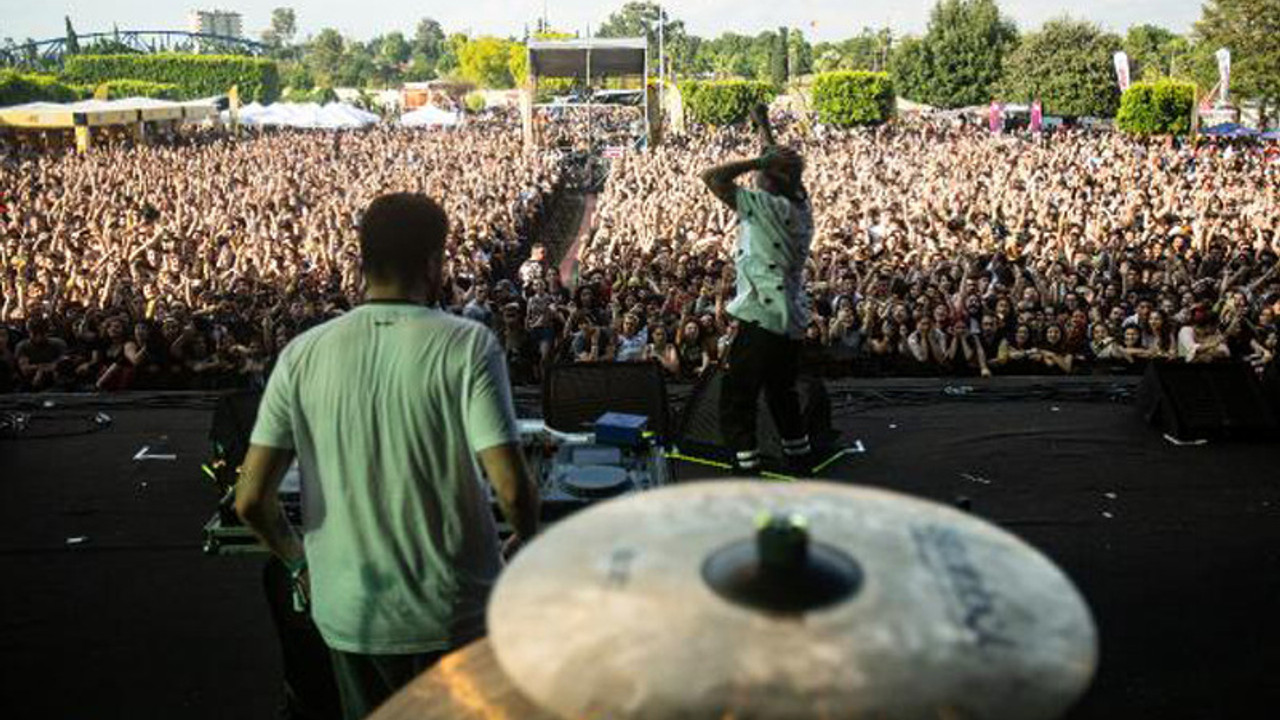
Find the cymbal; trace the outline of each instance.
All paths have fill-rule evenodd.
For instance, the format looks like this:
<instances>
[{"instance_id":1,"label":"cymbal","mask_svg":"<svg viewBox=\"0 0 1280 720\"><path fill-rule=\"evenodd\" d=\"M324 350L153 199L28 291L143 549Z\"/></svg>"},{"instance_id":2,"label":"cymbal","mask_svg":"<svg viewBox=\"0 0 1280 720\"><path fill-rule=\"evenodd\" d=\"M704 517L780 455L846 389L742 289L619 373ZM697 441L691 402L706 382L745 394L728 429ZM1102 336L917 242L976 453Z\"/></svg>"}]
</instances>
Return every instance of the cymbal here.
<instances>
[{"instance_id":1,"label":"cymbal","mask_svg":"<svg viewBox=\"0 0 1280 720\"><path fill-rule=\"evenodd\" d=\"M493 653L489 640L477 641L443 658L430 670L415 679L395 694L372 715L369 720L554 720L555 716L538 709L525 698L504 675Z\"/></svg>"},{"instance_id":2,"label":"cymbal","mask_svg":"<svg viewBox=\"0 0 1280 720\"><path fill-rule=\"evenodd\" d=\"M501 576L488 608L489 637L506 676L535 704L566 718L881 718L897 720L951 718L1035 719L1059 717L1087 688L1097 664L1096 632L1088 608L1070 580L1044 556L1006 531L950 507L882 490L820 482L773 484L756 481L719 481L673 486L603 502L556 524L519 553Z\"/></svg>"}]
</instances>

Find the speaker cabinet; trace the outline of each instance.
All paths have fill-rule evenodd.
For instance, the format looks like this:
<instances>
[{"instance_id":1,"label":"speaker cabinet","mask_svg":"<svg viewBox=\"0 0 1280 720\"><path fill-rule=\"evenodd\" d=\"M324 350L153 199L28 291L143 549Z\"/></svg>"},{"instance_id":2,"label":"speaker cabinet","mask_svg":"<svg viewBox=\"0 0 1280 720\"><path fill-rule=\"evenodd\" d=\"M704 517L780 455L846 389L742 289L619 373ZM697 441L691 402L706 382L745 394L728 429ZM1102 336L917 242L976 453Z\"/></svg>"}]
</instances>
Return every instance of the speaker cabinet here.
<instances>
[{"instance_id":1,"label":"speaker cabinet","mask_svg":"<svg viewBox=\"0 0 1280 720\"><path fill-rule=\"evenodd\" d=\"M1261 384L1251 368L1242 363L1216 363L1206 364L1162 363L1149 366L1138 390L1138 406L1144 418L1164 432L1180 440L1215 438L1232 438L1262 440L1275 440L1280 432L1275 413L1268 404Z\"/></svg>"},{"instance_id":2,"label":"speaker cabinet","mask_svg":"<svg viewBox=\"0 0 1280 720\"><path fill-rule=\"evenodd\" d=\"M560 364L549 368L543 382L543 415L548 427L564 432L589 432L601 414L613 412L641 415L649 419L648 428L664 438L669 436L669 409L664 370L655 362L601 362Z\"/></svg>"},{"instance_id":3,"label":"speaker cabinet","mask_svg":"<svg viewBox=\"0 0 1280 720\"><path fill-rule=\"evenodd\" d=\"M717 369L704 377L695 388L679 419L675 441L681 452L723 462L731 461L733 453L721 430L720 399L724 373ZM798 381L801 410L812 445L818 453L833 446L839 435L833 430L831 404L825 386L819 378L802 376ZM782 458L781 438L762 392L757 405L757 435L760 451L763 456L777 460Z\"/></svg>"}]
</instances>

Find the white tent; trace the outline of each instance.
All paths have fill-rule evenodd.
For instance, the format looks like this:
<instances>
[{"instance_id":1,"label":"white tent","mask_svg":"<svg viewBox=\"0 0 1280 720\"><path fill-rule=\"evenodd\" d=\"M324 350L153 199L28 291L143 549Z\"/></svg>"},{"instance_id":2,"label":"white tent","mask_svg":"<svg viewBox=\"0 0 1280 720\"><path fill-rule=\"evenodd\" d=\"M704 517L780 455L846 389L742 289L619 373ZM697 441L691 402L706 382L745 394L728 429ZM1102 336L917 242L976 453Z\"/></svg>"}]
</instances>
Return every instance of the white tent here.
<instances>
[{"instance_id":1,"label":"white tent","mask_svg":"<svg viewBox=\"0 0 1280 720\"><path fill-rule=\"evenodd\" d=\"M254 118L262 114L265 108L259 103L253 102L239 108L238 113L239 121L246 124L254 124ZM229 111L224 111L223 115L229 118Z\"/></svg>"},{"instance_id":2,"label":"white tent","mask_svg":"<svg viewBox=\"0 0 1280 720\"><path fill-rule=\"evenodd\" d=\"M341 129L365 127L378 122L379 118L376 114L365 111L345 103L331 103L324 106L314 103L276 103L266 106L252 103L243 107L239 112L240 121L246 125L325 129Z\"/></svg>"},{"instance_id":3,"label":"white tent","mask_svg":"<svg viewBox=\"0 0 1280 720\"><path fill-rule=\"evenodd\" d=\"M344 128L361 127L378 122L380 116L345 103L332 103L322 107L317 116L317 120L320 127Z\"/></svg>"},{"instance_id":4,"label":"white tent","mask_svg":"<svg viewBox=\"0 0 1280 720\"><path fill-rule=\"evenodd\" d=\"M407 127L447 127L457 125L460 121L459 114L447 111L430 105L426 105L400 116L400 125Z\"/></svg>"}]
</instances>

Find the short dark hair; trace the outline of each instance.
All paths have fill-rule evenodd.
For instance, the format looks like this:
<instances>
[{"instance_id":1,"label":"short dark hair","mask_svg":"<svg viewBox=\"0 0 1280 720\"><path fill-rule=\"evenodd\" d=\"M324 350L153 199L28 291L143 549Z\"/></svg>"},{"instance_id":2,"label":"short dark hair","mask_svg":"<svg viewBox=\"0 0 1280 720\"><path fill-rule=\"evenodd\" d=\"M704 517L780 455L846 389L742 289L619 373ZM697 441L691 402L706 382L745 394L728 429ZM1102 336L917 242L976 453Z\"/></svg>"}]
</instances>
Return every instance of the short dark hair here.
<instances>
[{"instance_id":1,"label":"short dark hair","mask_svg":"<svg viewBox=\"0 0 1280 720\"><path fill-rule=\"evenodd\" d=\"M435 201L420 193L399 192L385 194L372 201L360 220L359 233L363 272L367 275L382 280L394 280L410 286L417 281L423 265L431 258L438 257L443 250L448 232L448 219L446 213Z\"/></svg>"}]
</instances>

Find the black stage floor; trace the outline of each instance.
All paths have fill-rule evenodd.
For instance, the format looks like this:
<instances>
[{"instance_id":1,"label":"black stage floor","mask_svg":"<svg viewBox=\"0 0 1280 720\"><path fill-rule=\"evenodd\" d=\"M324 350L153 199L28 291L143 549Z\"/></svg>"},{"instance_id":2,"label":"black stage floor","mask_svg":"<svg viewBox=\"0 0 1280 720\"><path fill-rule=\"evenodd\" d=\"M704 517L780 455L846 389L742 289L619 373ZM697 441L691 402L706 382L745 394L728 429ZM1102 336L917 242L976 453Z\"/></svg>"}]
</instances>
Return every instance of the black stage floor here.
<instances>
[{"instance_id":1,"label":"black stage floor","mask_svg":"<svg viewBox=\"0 0 1280 720\"><path fill-rule=\"evenodd\" d=\"M837 425L868 450L838 468L838 477L945 501L968 496L975 512L1022 536L1058 562L1078 584L1094 610L1101 637L1101 666L1095 684L1071 718L1273 718L1280 703L1280 612L1280 486L1276 444L1172 445L1139 421L1132 406L1119 400L1132 386L1107 382L1006 380L963 394L945 393L939 381L853 382L834 393ZM280 690L280 655L261 588L261 556L207 556L201 552L201 528L217 500L201 473L212 402L201 395L54 398L54 408L37 407L25 439L0 439L0 579L0 714L5 717L84 718L272 718ZM109 427L92 433L90 419L101 409L113 418ZM144 445L151 455L176 454L175 460L134 458ZM0 411L26 401L10 397L0 399ZM681 478L697 476L683 465Z\"/></svg>"}]
</instances>

